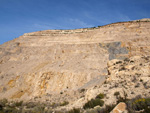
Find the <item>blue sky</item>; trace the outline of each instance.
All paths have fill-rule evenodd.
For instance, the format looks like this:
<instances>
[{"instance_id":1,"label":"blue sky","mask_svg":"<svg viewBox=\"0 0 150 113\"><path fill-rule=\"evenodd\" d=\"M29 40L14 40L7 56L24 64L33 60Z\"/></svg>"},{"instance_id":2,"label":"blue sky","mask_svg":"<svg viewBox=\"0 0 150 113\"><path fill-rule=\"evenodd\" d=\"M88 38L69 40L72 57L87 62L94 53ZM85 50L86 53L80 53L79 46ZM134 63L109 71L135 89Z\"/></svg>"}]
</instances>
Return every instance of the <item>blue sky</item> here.
<instances>
[{"instance_id":1,"label":"blue sky","mask_svg":"<svg viewBox=\"0 0 150 113\"><path fill-rule=\"evenodd\" d=\"M99 26L111 23L123 21L127 21L139 19L144 18L150 18L150 0L0 0L0 44L18 37L24 34L24 33L51 29L72 29Z\"/></svg>"}]
</instances>

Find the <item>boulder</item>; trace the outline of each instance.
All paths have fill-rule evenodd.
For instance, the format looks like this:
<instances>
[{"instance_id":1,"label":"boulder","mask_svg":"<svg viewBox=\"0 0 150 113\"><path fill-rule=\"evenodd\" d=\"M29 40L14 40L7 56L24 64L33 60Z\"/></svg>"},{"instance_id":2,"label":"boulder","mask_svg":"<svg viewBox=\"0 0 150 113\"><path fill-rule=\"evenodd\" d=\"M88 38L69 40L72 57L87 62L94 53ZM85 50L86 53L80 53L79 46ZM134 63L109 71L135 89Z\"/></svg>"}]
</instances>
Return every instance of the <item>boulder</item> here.
<instances>
[{"instance_id":1,"label":"boulder","mask_svg":"<svg viewBox=\"0 0 150 113\"><path fill-rule=\"evenodd\" d=\"M126 104L124 102L120 102L110 113L128 113Z\"/></svg>"}]
</instances>

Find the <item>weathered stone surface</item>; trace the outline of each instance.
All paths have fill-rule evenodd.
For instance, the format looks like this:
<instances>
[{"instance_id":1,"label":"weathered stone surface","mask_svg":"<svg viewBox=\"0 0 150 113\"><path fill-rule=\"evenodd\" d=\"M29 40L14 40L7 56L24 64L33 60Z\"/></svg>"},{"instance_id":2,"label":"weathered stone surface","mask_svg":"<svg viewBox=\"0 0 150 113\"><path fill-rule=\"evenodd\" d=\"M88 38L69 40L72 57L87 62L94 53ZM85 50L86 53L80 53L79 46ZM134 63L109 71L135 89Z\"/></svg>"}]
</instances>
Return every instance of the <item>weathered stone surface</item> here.
<instances>
[{"instance_id":1,"label":"weathered stone surface","mask_svg":"<svg viewBox=\"0 0 150 113\"><path fill-rule=\"evenodd\" d=\"M106 104L114 104L117 99L116 98L114 95L115 92L119 92L120 96L124 98L124 94L127 94L127 98L130 99L134 98L139 95L141 95L144 99L144 97L148 97L150 92L149 93L150 85L150 56L136 56L122 60L115 59L108 62L108 70L109 74L105 84L104 84L98 89L93 92L96 92L97 90L106 94L107 94L107 98L105 101Z\"/></svg>"},{"instance_id":2,"label":"weathered stone surface","mask_svg":"<svg viewBox=\"0 0 150 113\"><path fill-rule=\"evenodd\" d=\"M150 55L150 21L135 21L133 22L128 22L116 23L100 27L94 28L81 29L71 30L48 30L29 33L26 33L22 36L13 40L0 45L0 99L4 98L13 99L44 101L47 99L52 102L61 102L65 100L70 102L73 106L75 103L79 106L84 104L88 100L92 98L97 95L100 91L110 94L106 97L111 98L106 102L111 103L117 99L113 96L112 96L115 91L122 91L122 86L133 86L132 88L128 87L129 91L134 90L137 83L131 82L131 81L135 75L136 79L138 75L144 82L147 82L145 77L149 77L149 57L142 57L140 55L146 56ZM137 92L144 87L149 88L149 82L142 87L136 88L137 94L146 93L143 95L148 95L147 89L142 90L146 92ZM110 84L102 84L107 76L109 74ZM130 82L119 85L118 81L123 82L120 80L126 80ZM80 92L79 91L82 87L88 91ZM113 59L117 59L116 61L107 63L108 61ZM132 56L140 56L140 57L135 58ZM116 85L120 86L115 89ZM134 96L131 93L130 97Z\"/></svg>"},{"instance_id":3,"label":"weathered stone surface","mask_svg":"<svg viewBox=\"0 0 150 113\"><path fill-rule=\"evenodd\" d=\"M109 56L109 60L116 59L123 59L127 57L125 56L118 56L121 55L125 55L123 54L127 55L128 53L128 49L125 47L121 47L122 42L113 42L111 43L107 43L101 44L100 42L100 47L105 48L108 52Z\"/></svg>"},{"instance_id":4,"label":"weathered stone surface","mask_svg":"<svg viewBox=\"0 0 150 113\"><path fill-rule=\"evenodd\" d=\"M122 102L121 102L109 113L128 113L126 104Z\"/></svg>"}]
</instances>

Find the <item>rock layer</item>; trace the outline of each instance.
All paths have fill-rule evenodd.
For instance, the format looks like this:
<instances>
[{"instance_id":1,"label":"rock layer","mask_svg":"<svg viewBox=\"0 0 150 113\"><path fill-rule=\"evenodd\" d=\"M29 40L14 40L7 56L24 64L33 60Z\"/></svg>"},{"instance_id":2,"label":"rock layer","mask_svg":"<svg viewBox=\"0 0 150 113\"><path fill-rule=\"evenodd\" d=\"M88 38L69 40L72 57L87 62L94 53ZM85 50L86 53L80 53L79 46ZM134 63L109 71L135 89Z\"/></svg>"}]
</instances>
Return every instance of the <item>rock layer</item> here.
<instances>
[{"instance_id":1,"label":"rock layer","mask_svg":"<svg viewBox=\"0 0 150 113\"><path fill-rule=\"evenodd\" d=\"M86 86L91 86L86 84L90 83L91 85L94 79L100 78L107 75L107 61L114 59L124 59L132 56L139 55L150 55L150 21L133 21L131 22L125 22L110 24L105 26L94 28L90 28L71 30L49 30L41 31L30 33L26 33L22 36L6 43L0 45L0 98L17 99L21 99L28 100L38 96L43 96L48 95L59 94L62 92L76 91ZM102 83L106 80L104 80L100 82Z\"/></svg>"}]
</instances>

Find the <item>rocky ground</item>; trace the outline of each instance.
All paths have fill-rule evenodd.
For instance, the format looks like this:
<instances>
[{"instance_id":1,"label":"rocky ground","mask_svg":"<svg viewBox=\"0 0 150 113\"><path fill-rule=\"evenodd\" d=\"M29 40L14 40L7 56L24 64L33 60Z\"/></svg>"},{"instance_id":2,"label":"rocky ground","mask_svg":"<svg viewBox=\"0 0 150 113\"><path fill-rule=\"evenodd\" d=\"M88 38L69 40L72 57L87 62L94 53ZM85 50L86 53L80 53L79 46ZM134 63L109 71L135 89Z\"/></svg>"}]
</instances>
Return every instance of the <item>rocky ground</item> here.
<instances>
[{"instance_id":1,"label":"rocky ground","mask_svg":"<svg viewBox=\"0 0 150 113\"><path fill-rule=\"evenodd\" d=\"M103 84L98 84L100 83L94 84L91 88L85 89L83 88L77 91L70 91L70 93L66 92L65 91L56 96L52 95L48 95L48 94L42 97L34 97L36 98L30 100L30 102L24 103L23 107L24 106L25 106L29 109L31 109L29 105L38 106L36 105L41 106L46 110L50 112L54 111L57 112L66 112L72 109L73 108L75 108L80 111L86 113L90 113L99 111L103 108L104 108L108 105L113 105L117 104L118 99L122 97L122 98L126 98L128 100L132 99L140 95L142 99L143 98L148 98L150 94L150 56L136 56L122 60L115 59L108 62L108 74L106 77L106 79ZM91 108L87 109L83 109L83 107L86 103L92 99L94 99L98 94L102 94L105 96L101 99L104 101L104 105L100 107ZM112 112L115 113L117 112Z\"/></svg>"},{"instance_id":2,"label":"rocky ground","mask_svg":"<svg viewBox=\"0 0 150 113\"><path fill-rule=\"evenodd\" d=\"M126 96L127 99L131 99L136 97L140 95L144 98L145 98L149 97L150 93L150 56L134 56L134 57L123 59L125 60L119 60L115 59L108 62L108 75L106 80L103 85L101 85L99 86L98 84L87 90L85 92L83 97L79 99L78 104L74 104L73 108L74 107L76 107L83 106L86 101L96 97L99 93L101 93L105 95L105 98L103 99L105 103L105 105L111 105L116 103L117 101L117 99L115 93L117 93L122 97ZM80 105L78 106L75 105Z\"/></svg>"}]
</instances>

